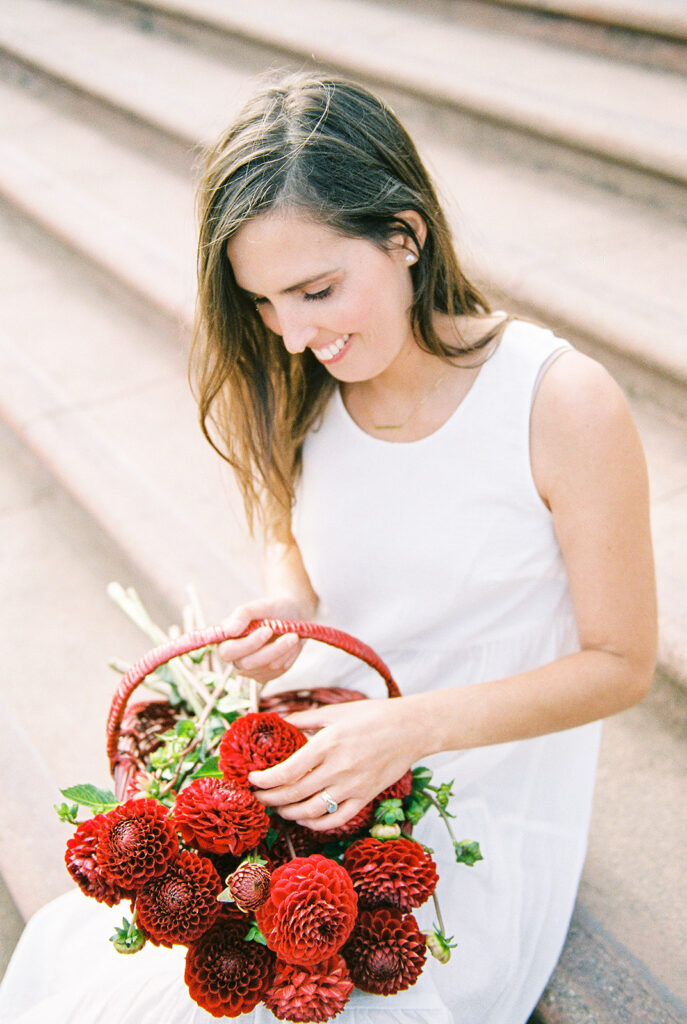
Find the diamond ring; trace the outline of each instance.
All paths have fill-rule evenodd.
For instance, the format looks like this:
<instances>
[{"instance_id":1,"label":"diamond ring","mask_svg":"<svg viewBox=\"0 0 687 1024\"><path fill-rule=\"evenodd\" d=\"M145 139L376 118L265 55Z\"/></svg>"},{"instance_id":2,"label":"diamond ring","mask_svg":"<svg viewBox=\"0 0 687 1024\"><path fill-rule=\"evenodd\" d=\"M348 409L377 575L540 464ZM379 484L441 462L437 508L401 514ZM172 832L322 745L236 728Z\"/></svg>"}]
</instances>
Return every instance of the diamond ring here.
<instances>
[{"instance_id":1,"label":"diamond ring","mask_svg":"<svg viewBox=\"0 0 687 1024\"><path fill-rule=\"evenodd\" d=\"M325 803L327 812L329 814L335 813L338 809L338 805L329 792L325 788L318 794Z\"/></svg>"}]
</instances>

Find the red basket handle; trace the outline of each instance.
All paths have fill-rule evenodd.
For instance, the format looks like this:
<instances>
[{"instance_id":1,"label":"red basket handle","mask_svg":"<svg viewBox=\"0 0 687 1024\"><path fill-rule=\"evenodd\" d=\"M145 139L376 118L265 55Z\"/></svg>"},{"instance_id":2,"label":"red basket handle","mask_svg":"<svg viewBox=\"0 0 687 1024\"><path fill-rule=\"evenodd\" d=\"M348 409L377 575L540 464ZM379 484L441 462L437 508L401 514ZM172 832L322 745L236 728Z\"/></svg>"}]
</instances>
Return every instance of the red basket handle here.
<instances>
[{"instance_id":1,"label":"red basket handle","mask_svg":"<svg viewBox=\"0 0 687 1024\"><path fill-rule=\"evenodd\" d=\"M117 752L119 737L123 715L130 696L142 681L153 671L175 657L237 637L224 627L215 626L187 633L153 649L135 663L122 678L113 697L107 723L107 755L113 768ZM387 666L370 647L351 635L336 629L316 623L274 619L252 620L240 636L246 636L262 626L267 626L277 635L294 633L305 639L313 639L338 648L362 660L379 673L385 681L389 698L400 697L401 693Z\"/></svg>"}]
</instances>

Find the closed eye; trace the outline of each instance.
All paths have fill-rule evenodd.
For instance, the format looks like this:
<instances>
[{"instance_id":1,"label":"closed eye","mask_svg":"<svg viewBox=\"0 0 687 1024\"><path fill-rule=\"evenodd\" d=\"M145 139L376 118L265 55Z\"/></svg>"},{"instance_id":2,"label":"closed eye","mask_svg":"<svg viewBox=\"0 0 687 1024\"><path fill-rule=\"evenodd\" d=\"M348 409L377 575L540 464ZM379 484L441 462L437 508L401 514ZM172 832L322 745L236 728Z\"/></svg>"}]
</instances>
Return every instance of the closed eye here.
<instances>
[{"instance_id":1,"label":"closed eye","mask_svg":"<svg viewBox=\"0 0 687 1024\"><path fill-rule=\"evenodd\" d=\"M304 293L303 296L306 301L313 301L320 300L326 298L330 294L333 286L329 285L321 290L317 292L313 293Z\"/></svg>"}]
</instances>

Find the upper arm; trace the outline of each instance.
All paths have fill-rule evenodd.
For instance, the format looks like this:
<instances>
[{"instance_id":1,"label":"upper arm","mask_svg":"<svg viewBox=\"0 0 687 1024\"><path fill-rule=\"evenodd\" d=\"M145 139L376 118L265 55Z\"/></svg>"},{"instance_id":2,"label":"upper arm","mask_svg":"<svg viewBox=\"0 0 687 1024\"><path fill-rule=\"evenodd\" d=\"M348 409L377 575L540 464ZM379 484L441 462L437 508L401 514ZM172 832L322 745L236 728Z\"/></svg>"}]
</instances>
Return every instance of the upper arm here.
<instances>
[{"instance_id":1,"label":"upper arm","mask_svg":"<svg viewBox=\"0 0 687 1024\"><path fill-rule=\"evenodd\" d=\"M531 431L532 470L539 493L551 511L570 582L581 647L604 650L623 656L640 690L649 685L656 654L656 600L649 509L649 489L644 454L628 405L619 387L599 364L575 351L560 356L545 373L533 404Z\"/></svg>"}]
</instances>

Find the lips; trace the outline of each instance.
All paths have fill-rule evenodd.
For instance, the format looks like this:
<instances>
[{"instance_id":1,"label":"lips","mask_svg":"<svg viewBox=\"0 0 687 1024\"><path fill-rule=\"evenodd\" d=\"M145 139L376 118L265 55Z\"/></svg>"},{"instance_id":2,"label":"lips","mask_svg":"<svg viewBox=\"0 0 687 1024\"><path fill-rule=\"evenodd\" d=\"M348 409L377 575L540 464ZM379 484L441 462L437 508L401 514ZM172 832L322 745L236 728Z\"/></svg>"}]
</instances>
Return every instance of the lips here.
<instances>
[{"instance_id":1,"label":"lips","mask_svg":"<svg viewBox=\"0 0 687 1024\"><path fill-rule=\"evenodd\" d=\"M341 352L350 338L350 334L344 334L330 345L317 348L312 350L317 359L321 362L325 363L331 361Z\"/></svg>"}]
</instances>

